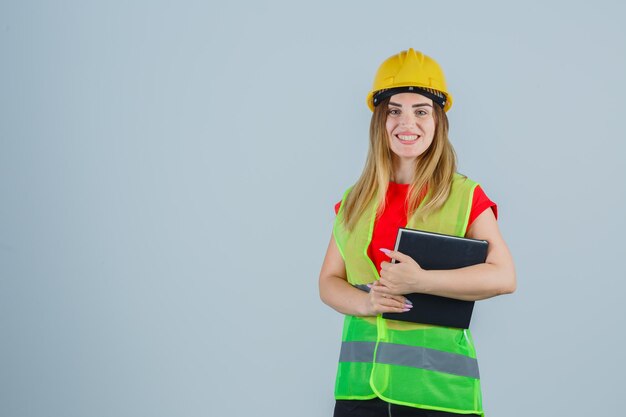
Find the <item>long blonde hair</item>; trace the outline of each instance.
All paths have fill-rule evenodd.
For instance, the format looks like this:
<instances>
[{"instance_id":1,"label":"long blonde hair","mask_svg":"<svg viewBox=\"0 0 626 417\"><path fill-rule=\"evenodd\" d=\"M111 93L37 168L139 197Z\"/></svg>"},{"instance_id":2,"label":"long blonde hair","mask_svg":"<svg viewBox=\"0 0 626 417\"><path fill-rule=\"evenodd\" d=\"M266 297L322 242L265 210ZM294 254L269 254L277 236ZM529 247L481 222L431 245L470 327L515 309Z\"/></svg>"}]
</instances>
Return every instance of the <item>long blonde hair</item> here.
<instances>
[{"instance_id":1,"label":"long blonde hair","mask_svg":"<svg viewBox=\"0 0 626 417\"><path fill-rule=\"evenodd\" d=\"M448 137L448 119L442 108L435 104L434 108L435 129L433 141L428 149L421 155L417 159L412 181L407 196L407 216L411 217L415 213L422 198L428 193L428 200L419 209L419 214L424 218L442 206L449 195L452 181L457 166L456 155ZM373 199L377 199L377 207L376 217L380 216L384 210L387 189L393 173L393 162L386 125L389 97L374 108L370 125L370 143L364 170L344 202L343 213L345 225L349 232L353 230L358 220Z\"/></svg>"}]
</instances>

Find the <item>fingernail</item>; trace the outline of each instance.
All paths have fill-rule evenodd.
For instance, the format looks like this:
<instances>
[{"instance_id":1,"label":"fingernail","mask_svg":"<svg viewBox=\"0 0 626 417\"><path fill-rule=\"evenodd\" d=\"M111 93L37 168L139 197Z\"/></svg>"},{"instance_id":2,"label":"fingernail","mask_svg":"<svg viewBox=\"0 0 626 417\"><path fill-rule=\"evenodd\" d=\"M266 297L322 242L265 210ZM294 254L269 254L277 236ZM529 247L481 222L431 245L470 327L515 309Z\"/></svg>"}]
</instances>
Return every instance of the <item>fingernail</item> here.
<instances>
[{"instance_id":1,"label":"fingernail","mask_svg":"<svg viewBox=\"0 0 626 417\"><path fill-rule=\"evenodd\" d=\"M367 284L365 285L369 288L372 288L373 284Z\"/></svg>"},{"instance_id":2,"label":"fingernail","mask_svg":"<svg viewBox=\"0 0 626 417\"><path fill-rule=\"evenodd\" d=\"M406 298L405 303L412 306L413 304L408 298L407 300Z\"/></svg>"},{"instance_id":3,"label":"fingernail","mask_svg":"<svg viewBox=\"0 0 626 417\"><path fill-rule=\"evenodd\" d=\"M406 308L402 310L402 312L406 312L410 311L410 308Z\"/></svg>"},{"instance_id":4,"label":"fingernail","mask_svg":"<svg viewBox=\"0 0 626 417\"><path fill-rule=\"evenodd\" d=\"M409 304L405 304L405 308L409 310L413 307L413 306Z\"/></svg>"},{"instance_id":5,"label":"fingernail","mask_svg":"<svg viewBox=\"0 0 626 417\"><path fill-rule=\"evenodd\" d=\"M381 251L386 254L388 255L391 251L391 250L384 248L380 248L380 252Z\"/></svg>"}]
</instances>

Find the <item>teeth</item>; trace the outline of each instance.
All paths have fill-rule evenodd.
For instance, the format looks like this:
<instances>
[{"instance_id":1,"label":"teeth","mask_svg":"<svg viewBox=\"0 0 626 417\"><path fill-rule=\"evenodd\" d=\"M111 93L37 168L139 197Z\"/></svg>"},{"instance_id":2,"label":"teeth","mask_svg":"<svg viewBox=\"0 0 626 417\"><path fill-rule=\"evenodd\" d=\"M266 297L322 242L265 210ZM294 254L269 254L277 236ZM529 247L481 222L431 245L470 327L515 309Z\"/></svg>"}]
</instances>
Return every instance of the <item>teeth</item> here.
<instances>
[{"instance_id":1,"label":"teeth","mask_svg":"<svg viewBox=\"0 0 626 417\"><path fill-rule=\"evenodd\" d=\"M416 135L398 135L398 138L404 141L411 141L416 140L418 136Z\"/></svg>"}]
</instances>

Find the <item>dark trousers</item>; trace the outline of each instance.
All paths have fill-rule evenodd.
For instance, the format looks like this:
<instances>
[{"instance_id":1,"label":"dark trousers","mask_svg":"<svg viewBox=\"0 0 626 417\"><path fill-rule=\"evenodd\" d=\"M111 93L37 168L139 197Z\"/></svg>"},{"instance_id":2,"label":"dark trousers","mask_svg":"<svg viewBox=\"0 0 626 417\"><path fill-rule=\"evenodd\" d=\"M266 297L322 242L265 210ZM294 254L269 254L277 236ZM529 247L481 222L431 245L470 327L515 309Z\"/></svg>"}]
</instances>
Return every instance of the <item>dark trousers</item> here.
<instances>
[{"instance_id":1,"label":"dark trousers","mask_svg":"<svg viewBox=\"0 0 626 417\"><path fill-rule=\"evenodd\" d=\"M378 398L368 400L337 400L334 411L334 417L442 417L463 416L468 417L479 415L473 414L459 414L404 406L388 403Z\"/></svg>"}]
</instances>

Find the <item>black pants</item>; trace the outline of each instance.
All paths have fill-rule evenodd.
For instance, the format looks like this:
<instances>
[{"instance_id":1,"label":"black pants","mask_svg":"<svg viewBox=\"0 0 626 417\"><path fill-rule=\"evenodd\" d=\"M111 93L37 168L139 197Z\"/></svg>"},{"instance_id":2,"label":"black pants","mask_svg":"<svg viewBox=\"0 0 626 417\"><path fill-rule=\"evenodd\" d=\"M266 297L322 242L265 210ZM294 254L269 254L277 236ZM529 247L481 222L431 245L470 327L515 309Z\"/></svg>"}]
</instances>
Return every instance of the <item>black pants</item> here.
<instances>
[{"instance_id":1,"label":"black pants","mask_svg":"<svg viewBox=\"0 0 626 417\"><path fill-rule=\"evenodd\" d=\"M334 417L442 417L463 416L468 417L479 415L473 414L459 414L404 406L388 403L378 398L368 400L337 400L334 411Z\"/></svg>"}]
</instances>

